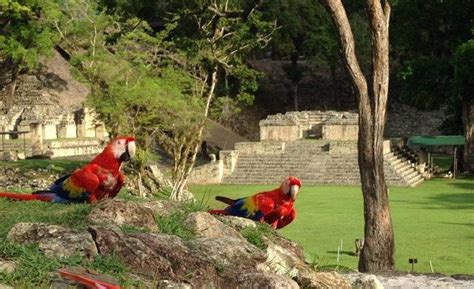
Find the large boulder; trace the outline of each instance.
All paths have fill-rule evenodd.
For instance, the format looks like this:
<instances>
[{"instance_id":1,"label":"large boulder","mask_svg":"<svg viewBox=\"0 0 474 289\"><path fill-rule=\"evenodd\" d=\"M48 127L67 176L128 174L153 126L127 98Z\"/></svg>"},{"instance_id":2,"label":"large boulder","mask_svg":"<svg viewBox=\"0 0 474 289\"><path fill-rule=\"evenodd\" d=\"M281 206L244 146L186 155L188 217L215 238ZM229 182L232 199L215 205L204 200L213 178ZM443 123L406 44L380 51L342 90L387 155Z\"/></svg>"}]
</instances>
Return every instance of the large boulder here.
<instances>
[{"instance_id":1,"label":"large boulder","mask_svg":"<svg viewBox=\"0 0 474 289\"><path fill-rule=\"evenodd\" d=\"M0 258L0 273L12 273L15 271L16 267L16 263L12 261L2 260Z\"/></svg>"},{"instance_id":2,"label":"large boulder","mask_svg":"<svg viewBox=\"0 0 474 289\"><path fill-rule=\"evenodd\" d=\"M196 236L201 237L206 237L210 238L217 237L226 237L240 239L245 240L240 233L231 227L228 226L223 223L215 218L207 212L193 212L187 216L184 222L185 225L196 233Z\"/></svg>"},{"instance_id":3,"label":"large boulder","mask_svg":"<svg viewBox=\"0 0 474 289\"><path fill-rule=\"evenodd\" d=\"M154 215L157 216L166 217L176 212L182 212L182 207L181 209L182 204L180 203L168 200L155 200L153 201L149 201L141 203L144 207L151 209Z\"/></svg>"},{"instance_id":4,"label":"large boulder","mask_svg":"<svg viewBox=\"0 0 474 289\"><path fill-rule=\"evenodd\" d=\"M192 289L192 287L190 284L184 283L180 283L167 280L160 280L157 285L157 289Z\"/></svg>"},{"instance_id":5,"label":"large boulder","mask_svg":"<svg viewBox=\"0 0 474 289\"><path fill-rule=\"evenodd\" d=\"M200 238L189 241L189 245L195 253L201 255L208 260L220 267L227 268L237 268L241 267L252 268L256 268L259 263L263 263L266 259L266 255L265 252L244 240L239 238L231 238L221 237L219 238Z\"/></svg>"},{"instance_id":6,"label":"large boulder","mask_svg":"<svg viewBox=\"0 0 474 289\"><path fill-rule=\"evenodd\" d=\"M275 274L260 272L250 272L236 275L235 277L233 286L229 288L244 289L279 289L283 288L288 289L298 289L300 288L297 283L293 280L284 276Z\"/></svg>"},{"instance_id":7,"label":"large boulder","mask_svg":"<svg viewBox=\"0 0 474 289\"><path fill-rule=\"evenodd\" d=\"M127 234L115 229L93 226L88 229L92 234L97 245L98 250L101 255L114 255L124 262L129 268L153 279L161 279L168 280L180 283L190 283L198 289L209 283L214 284L221 278L217 275L216 267L209 261L203 258L203 256L188 248L184 242L178 237L164 234L142 233Z\"/></svg>"},{"instance_id":8,"label":"large boulder","mask_svg":"<svg viewBox=\"0 0 474 289\"><path fill-rule=\"evenodd\" d=\"M245 228L256 228L257 226L256 222L252 220L245 218L244 218L233 216L218 215L215 217L224 223L232 227L237 230L241 230Z\"/></svg>"},{"instance_id":9,"label":"large boulder","mask_svg":"<svg viewBox=\"0 0 474 289\"><path fill-rule=\"evenodd\" d=\"M302 288L315 289L327 289L331 288L336 289L351 289L352 287L350 282L340 274L335 272L322 272L306 271L302 271L295 279Z\"/></svg>"},{"instance_id":10,"label":"large boulder","mask_svg":"<svg viewBox=\"0 0 474 289\"><path fill-rule=\"evenodd\" d=\"M153 211L149 208L139 203L132 202L114 199L108 199L98 203L92 210L87 218L88 222L95 225L108 224L112 224L120 226L130 226L139 228L143 228L149 231L157 231L158 229L155 222Z\"/></svg>"},{"instance_id":11,"label":"large boulder","mask_svg":"<svg viewBox=\"0 0 474 289\"><path fill-rule=\"evenodd\" d=\"M78 256L84 257L90 259L98 254L96 246L90 234L86 232L77 232L61 226L39 223L18 223L12 227L8 233L7 238L9 241L22 244L37 244L39 248L47 257L54 258L60 258Z\"/></svg>"},{"instance_id":12,"label":"large boulder","mask_svg":"<svg viewBox=\"0 0 474 289\"><path fill-rule=\"evenodd\" d=\"M266 248L267 257L265 264L269 269L270 272L283 275L290 276L303 288L345 288L350 289L352 284L341 275L335 272L316 272L305 262L303 250L301 246L276 234L275 234L270 237L263 238L268 248Z\"/></svg>"},{"instance_id":13,"label":"large boulder","mask_svg":"<svg viewBox=\"0 0 474 289\"><path fill-rule=\"evenodd\" d=\"M384 289L384 287L382 283L378 280L377 276L370 274L361 274L353 281L352 286L353 288L362 289Z\"/></svg>"}]
</instances>

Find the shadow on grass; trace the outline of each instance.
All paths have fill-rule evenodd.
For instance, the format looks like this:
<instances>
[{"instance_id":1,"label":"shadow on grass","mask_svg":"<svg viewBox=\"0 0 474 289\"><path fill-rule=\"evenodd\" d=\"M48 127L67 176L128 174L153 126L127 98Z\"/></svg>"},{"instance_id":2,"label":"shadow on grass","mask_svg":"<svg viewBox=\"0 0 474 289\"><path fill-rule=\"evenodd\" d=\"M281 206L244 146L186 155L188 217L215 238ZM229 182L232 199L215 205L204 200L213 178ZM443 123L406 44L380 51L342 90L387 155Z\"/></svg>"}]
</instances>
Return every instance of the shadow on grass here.
<instances>
[{"instance_id":1,"label":"shadow on grass","mask_svg":"<svg viewBox=\"0 0 474 289\"><path fill-rule=\"evenodd\" d=\"M356 256L356 254L354 252L350 251L340 251L339 250L339 254L344 255L352 256ZM336 251L328 251L325 253L333 254L337 255L338 252Z\"/></svg>"},{"instance_id":2,"label":"shadow on grass","mask_svg":"<svg viewBox=\"0 0 474 289\"><path fill-rule=\"evenodd\" d=\"M430 206L430 208L437 209L435 208L452 209L456 209L467 210L474 209L474 187L472 193L443 193L428 197L433 202L429 204L432 205L436 205L436 207Z\"/></svg>"},{"instance_id":3,"label":"shadow on grass","mask_svg":"<svg viewBox=\"0 0 474 289\"><path fill-rule=\"evenodd\" d=\"M454 186L458 188L466 190L470 190L474 192L474 183L473 181L469 182L463 181L460 181L453 183L453 187ZM474 199L474 195L473 193L473 197Z\"/></svg>"},{"instance_id":4,"label":"shadow on grass","mask_svg":"<svg viewBox=\"0 0 474 289\"><path fill-rule=\"evenodd\" d=\"M441 222L439 223L450 225L455 225L462 226L473 227L474 229L474 223L467 223L469 222L464 223L448 222Z\"/></svg>"}]
</instances>

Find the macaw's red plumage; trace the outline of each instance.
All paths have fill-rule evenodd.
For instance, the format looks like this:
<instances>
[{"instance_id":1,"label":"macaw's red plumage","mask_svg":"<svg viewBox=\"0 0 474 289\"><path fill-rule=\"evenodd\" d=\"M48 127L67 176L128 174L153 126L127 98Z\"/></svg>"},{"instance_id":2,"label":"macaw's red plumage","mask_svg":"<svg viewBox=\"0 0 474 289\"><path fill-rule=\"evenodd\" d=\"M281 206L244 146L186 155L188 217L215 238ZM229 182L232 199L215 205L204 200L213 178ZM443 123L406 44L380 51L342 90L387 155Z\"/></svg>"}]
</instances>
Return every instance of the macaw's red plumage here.
<instances>
[{"instance_id":1,"label":"macaw's red plumage","mask_svg":"<svg viewBox=\"0 0 474 289\"><path fill-rule=\"evenodd\" d=\"M115 138L106 146L102 152L93 159L90 163L75 171L70 175L65 176L57 180L50 186L49 190L42 191L38 191L32 194L20 194L0 192L0 197L3 197L20 200L36 200L59 203L75 203L84 202L93 203L101 199L115 197L118 193L123 185L125 177L120 170L122 162L127 161L135 155L136 148L134 138L124 136Z\"/></svg>"},{"instance_id":2,"label":"macaw's red plumage","mask_svg":"<svg viewBox=\"0 0 474 289\"><path fill-rule=\"evenodd\" d=\"M298 192L301 186L301 181L297 178L293 176L289 176L283 181L279 188L270 191L258 193L252 196L241 198L235 200L224 197L218 196L215 199L230 205L222 210L210 210L209 213L214 214L230 215L248 218L256 221L265 222L271 225L274 229L279 229L284 227L293 221L296 217L296 212L294 208L294 204Z\"/></svg>"},{"instance_id":3,"label":"macaw's red plumage","mask_svg":"<svg viewBox=\"0 0 474 289\"><path fill-rule=\"evenodd\" d=\"M96 275L86 271L87 270L72 268L74 269L59 269L57 272L62 278L70 280L81 285L80 288L105 289L121 289L120 285L113 284L109 282L101 280L100 276L96 276Z\"/></svg>"}]
</instances>

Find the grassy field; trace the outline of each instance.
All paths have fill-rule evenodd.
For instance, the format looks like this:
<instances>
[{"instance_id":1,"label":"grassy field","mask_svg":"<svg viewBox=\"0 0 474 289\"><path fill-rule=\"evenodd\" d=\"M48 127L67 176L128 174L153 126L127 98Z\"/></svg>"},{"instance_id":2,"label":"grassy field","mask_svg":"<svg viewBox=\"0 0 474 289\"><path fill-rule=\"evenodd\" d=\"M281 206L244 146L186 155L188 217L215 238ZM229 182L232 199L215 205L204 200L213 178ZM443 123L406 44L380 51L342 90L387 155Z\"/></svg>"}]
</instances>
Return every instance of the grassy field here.
<instances>
[{"instance_id":1,"label":"grassy field","mask_svg":"<svg viewBox=\"0 0 474 289\"><path fill-rule=\"evenodd\" d=\"M50 165L61 170L71 171L87 163L87 161L77 160L66 160L56 159L52 160L44 159L27 159L25 160L19 160L14 162L8 161L0 161L0 167L18 168L21 170L26 170L47 169Z\"/></svg>"},{"instance_id":2,"label":"grassy field","mask_svg":"<svg viewBox=\"0 0 474 289\"><path fill-rule=\"evenodd\" d=\"M453 180L437 179L427 181L416 188L392 187L390 191L391 208L396 244L396 265L398 271L410 271L409 258L418 258L418 263L415 267L416 272L431 272L430 265L431 260L434 271L446 274L463 273L474 274L474 178ZM337 265L337 250L342 241L342 248L338 264L357 269L358 258L353 255L355 239L363 237L363 208L361 192L359 186L303 186L296 203L298 216L295 222L280 231L283 235L301 244L305 249L307 260L322 265ZM221 208L223 205L213 200L215 195L234 197L245 196L252 193L273 188L272 186L242 185L217 185L213 186L193 186L191 189L198 198L208 199L211 207Z\"/></svg>"}]
</instances>

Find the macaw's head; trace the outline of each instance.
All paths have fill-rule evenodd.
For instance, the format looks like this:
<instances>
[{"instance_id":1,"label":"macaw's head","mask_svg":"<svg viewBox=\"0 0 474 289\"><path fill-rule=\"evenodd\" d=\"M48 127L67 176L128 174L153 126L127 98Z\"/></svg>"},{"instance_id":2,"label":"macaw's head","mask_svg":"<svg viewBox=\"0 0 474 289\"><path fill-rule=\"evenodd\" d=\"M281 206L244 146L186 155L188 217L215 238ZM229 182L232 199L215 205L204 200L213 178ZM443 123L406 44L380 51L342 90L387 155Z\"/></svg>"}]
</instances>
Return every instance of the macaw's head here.
<instances>
[{"instance_id":1,"label":"macaw's head","mask_svg":"<svg viewBox=\"0 0 474 289\"><path fill-rule=\"evenodd\" d=\"M132 137L123 136L119 136L114 139L109 143L107 147L110 147L111 152L112 151L115 158L116 159L121 162L125 162L130 160L135 155L136 151L135 139Z\"/></svg>"},{"instance_id":2,"label":"macaw's head","mask_svg":"<svg viewBox=\"0 0 474 289\"><path fill-rule=\"evenodd\" d=\"M297 178L293 176L289 176L284 179L280 187L283 193L288 195L294 202L301 186L301 181Z\"/></svg>"},{"instance_id":3,"label":"macaw's head","mask_svg":"<svg viewBox=\"0 0 474 289\"><path fill-rule=\"evenodd\" d=\"M101 153L94 158L91 162L97 164L102 167L111 170L120 170L121 164L126 161L130 160L130 158L134 157L136 150L135 139L132 137L123 136L119 136L110 141Z\"/></svg>"}]
</instances>

